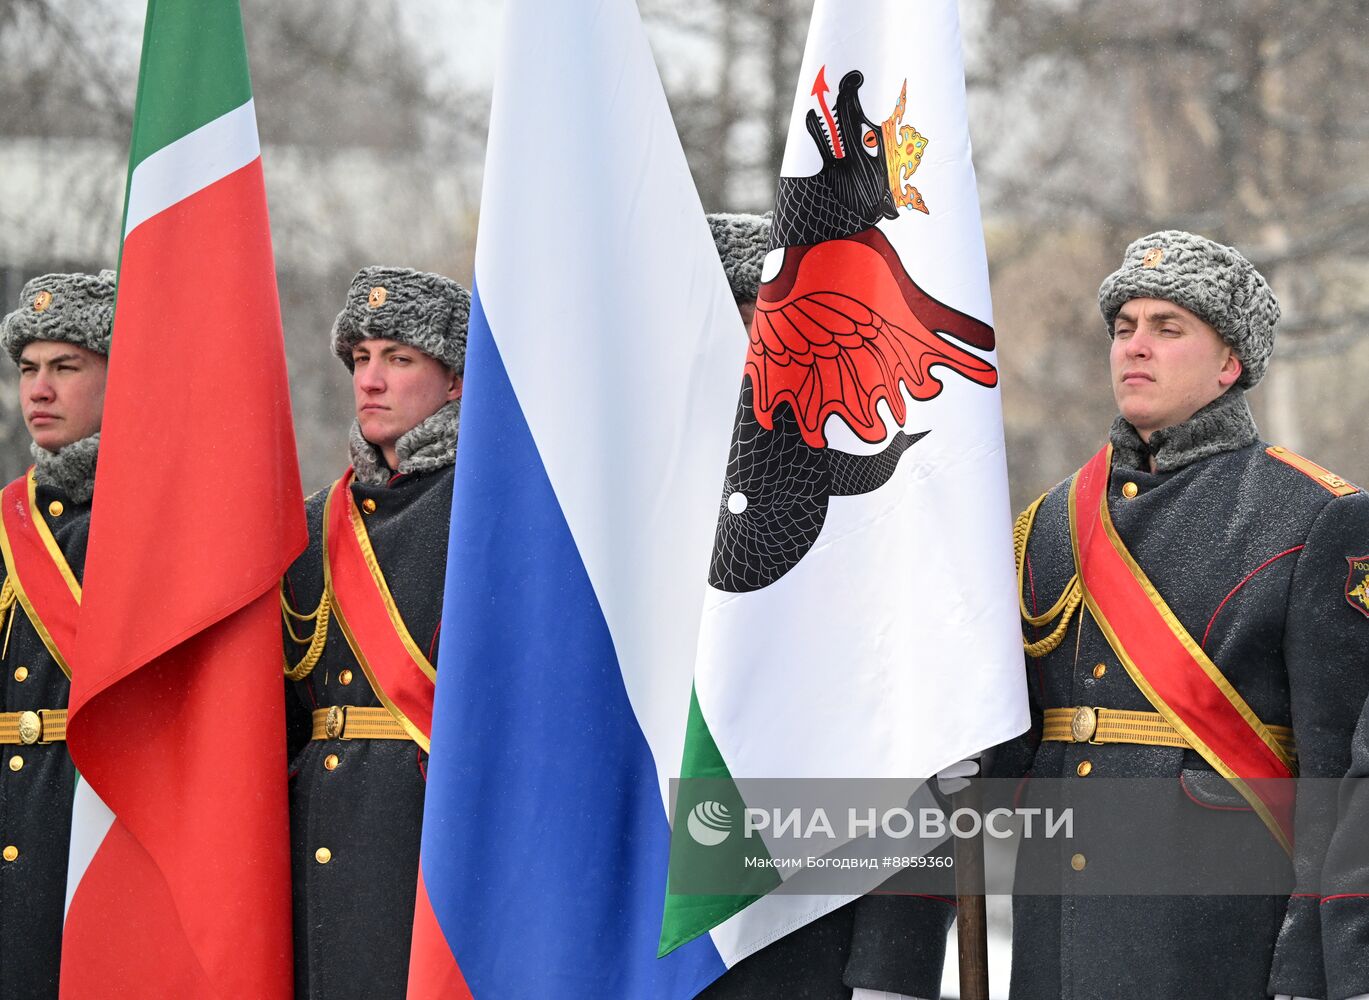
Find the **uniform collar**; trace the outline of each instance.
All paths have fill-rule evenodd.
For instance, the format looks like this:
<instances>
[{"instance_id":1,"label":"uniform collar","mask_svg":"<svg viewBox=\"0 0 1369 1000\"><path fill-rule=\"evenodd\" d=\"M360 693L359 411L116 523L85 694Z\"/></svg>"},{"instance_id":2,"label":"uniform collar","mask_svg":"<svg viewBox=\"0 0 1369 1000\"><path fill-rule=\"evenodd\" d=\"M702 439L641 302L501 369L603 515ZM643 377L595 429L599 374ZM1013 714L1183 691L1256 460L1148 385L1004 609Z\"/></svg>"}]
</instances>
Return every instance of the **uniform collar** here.
<instances>
[{"instance_id":1,"label":"uniform collar","mask_svg":"<svg viewBox=\"0 0 1369 1000\"><path fill-rule=\"evenodd\" d=\"M1116 467L1149 471L1152 456L1156 472L1172 472L1201 459L1248 446L1258 440L1258 431L1243 390L1233 387L1182 423L1153 432L1149 443L1144 442L1133 426L1119 415L1114 421L1110 433Z\"/></svg>"},{"instance_id":2,"label":"uniform collar","mask_svg":"<svg viewBox=\"0 0 1369 1000\"><path fill-rule=\"evenodd\" d=\"M379 449L363 437L358 423L354 421L349 437L349 448L356 481L365 485L384 486L396 473L405 474L437 470L453 464L460 425L460 399L442 407L399 438L396 444L398 470L389 469Z\"/></svg>"},{"instance_id":3,"label":"uniform collar","mask_svg":"<svg viewBox=\"0 0 1369 1000\"><path fill-rule=\"evenodd\" d=\"M37 484L55 488L65 494L74 504L86 504L92 499L100 434L98 432L89 437L73 442L52 453L32 442L30 449L35 465L34 474Z\"/></svg>"}]
</instances>

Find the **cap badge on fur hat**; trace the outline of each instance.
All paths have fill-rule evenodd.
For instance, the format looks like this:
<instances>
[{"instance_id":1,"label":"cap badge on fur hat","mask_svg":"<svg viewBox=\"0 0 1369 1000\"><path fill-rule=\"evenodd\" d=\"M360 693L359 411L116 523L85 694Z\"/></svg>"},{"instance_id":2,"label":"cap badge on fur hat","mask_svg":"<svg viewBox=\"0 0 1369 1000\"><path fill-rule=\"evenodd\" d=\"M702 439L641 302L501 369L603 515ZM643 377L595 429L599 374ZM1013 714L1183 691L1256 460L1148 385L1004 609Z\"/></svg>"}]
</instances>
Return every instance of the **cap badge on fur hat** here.
<instances>
[{"instance_id":1,"label":"cap badge on fur hat","mask_svg":"<svg viewBox=\"0 0 1369 1000\"><path fill-rule=\"evenodd\" d=\"M1168 301L1189 310L1211 327L1232 350L1243 366L1236 385L1249 390L1261 380L1271 359L1281 309L1266 279L1250 261L1236 249L1190 232L1167 230L1146 235L1128 245L1119 268L1102 281L1097 298L1109 337L1114 336L1116 315L1128 300L1146 298Z\"/></svg>"},{"instance_id":2,"label":"cap badge on fur hat","mask_svg":"<svg viewBox=\"0 0 1369 1000\"><path fill-rule=\"evenodd\" d=\"M72 273L52 273L35 276L23 285L18 298L18 306L0 319L0 347L17 366L25 346L35 341L52 341L70 343L105 356L109 353L115 297L115 276L113 271L102 271L98 274Z\"/></svg>"},{"instance_id":3,"label":"cap badge on fur hat","mask_svg":"<svg viewBox=\"0 0 1369 1000\"><path fill-rule=\"evenodd\" d=\"M334 321L331 337L332 350L350 372L354 370L352 350L363 340L389 340L408 345L436 359L457 374L463 373L471 296L458 283L442 275L405 268L369 265L358 272L349 287L344 307Z\"/></svg>"}]
</instances>

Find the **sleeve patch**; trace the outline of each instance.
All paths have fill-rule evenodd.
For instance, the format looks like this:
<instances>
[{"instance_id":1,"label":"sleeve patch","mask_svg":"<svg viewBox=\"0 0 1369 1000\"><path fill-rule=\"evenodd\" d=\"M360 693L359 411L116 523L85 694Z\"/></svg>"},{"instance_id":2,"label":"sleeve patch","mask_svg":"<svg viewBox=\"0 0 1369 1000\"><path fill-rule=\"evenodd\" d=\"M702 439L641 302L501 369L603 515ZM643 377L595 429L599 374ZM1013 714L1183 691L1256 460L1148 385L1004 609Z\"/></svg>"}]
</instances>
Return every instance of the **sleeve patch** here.
<instances>
[{"instance_id":1,"label":"sleeve patch","mask_svg":"<svg viewBox=\"0 0 1369 1000\"><path fill-rule=\"evenodd\" d=\"M1348 603L1355 609L1369 618L1369 554L1346 558L1350 568L1345 588L1345 595Z\"/></svg>"},{"instance_id":2,"label":"sleeve patch","mask_svg":"<svg viewBox=\"0 0 1369 1000\"><path fill-rule=\"evenodd\" d=\"M1294 452L1279 446L1273 446L1266 449L1267 454L1309 477L1329 492L1338 497L1345 496L1359 491L1358 487L1339 476Z\"/></svg>"}]
</instances>

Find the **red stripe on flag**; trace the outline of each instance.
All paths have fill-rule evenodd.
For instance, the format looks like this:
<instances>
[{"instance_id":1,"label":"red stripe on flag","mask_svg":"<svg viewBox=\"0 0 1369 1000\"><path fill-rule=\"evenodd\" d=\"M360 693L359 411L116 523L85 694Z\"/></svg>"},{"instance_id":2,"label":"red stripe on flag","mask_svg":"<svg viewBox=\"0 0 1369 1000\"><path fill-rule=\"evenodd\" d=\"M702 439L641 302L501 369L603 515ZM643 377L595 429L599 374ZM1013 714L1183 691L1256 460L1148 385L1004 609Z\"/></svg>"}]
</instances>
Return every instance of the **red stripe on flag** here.
<instances>
[{"instance_id":1,"label":"red stripe on flag","mask_svg":"<svg viewBox=\"0 0 1369 1000\"><path fill-rule=\"evenodd\" d=\"M259 159L143 223L125 241L71 696L70 747L78 769L116 816L116 825L90 864L91 891L78 890L67 918L61 994L69 998L123 995L288 998L292 992L290 866L277 580L306 542L264 189ZM201 980L205 988L183 992L178 984ZM159 930L154 938L141 931L151 920Z\"/></svg>"},{"instance_id":2,"label":"red stripe on flag","mask_svg":"<svg viewBox=\"0 0 1369 1000\"><path fill-rule=\"evenodd\" d=\"M89 920L67 923L63 940L62 996L93 997L134 997L157 995L141 991L138 982L156 983L159 995L181 997L214 996L214 991L182 932L174 901L157 864L117 821L109 832L96 862L90 865L77 890L71 907L106 912L121 910L127 920L117 929L121 937L143 941L145 945L120 956L116 979L101 979L109 971L103 962L68 961L68 955L103 956L108 952L104 939L111 929ZM139 906L125 909L123 899L130 880L139 886ZM118 859L113 863L100 863L103 858Z\"/></svg>"},{"instance_id":3,"label":"red stripe on flag","mask_svg":"<svg viewBox=\"0 0 1369 1000\"><path fill-rule=\"evenodd\" d=\"M435 916L426 888L420 862L415 914L411 944L411 957L407 995L408 1000L472 1000L472 995L456 962L452 951Z\"/></svg>"}]
</instances>

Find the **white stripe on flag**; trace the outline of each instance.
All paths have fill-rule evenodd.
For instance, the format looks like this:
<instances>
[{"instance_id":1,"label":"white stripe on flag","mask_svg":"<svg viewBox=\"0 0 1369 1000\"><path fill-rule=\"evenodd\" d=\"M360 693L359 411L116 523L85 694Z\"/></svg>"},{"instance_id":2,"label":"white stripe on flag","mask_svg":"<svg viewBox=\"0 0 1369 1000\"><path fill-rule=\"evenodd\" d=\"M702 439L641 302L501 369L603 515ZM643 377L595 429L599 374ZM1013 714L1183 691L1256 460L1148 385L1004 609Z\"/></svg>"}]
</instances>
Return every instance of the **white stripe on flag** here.
<instances>
[{"instance_id":1,"label":"white stripe on flag","mask_svg":"<svg viewBox=\"0 0 1369 1000\"><path fill-rule=\"evenodd\" d=\"M254 100L250 100L146 157L133 171L128 196L124 238L146 220L248 164L260 155Z\"/></svg>"},{"instance_id":2,"label":"white stripe on flag","mask_svg":"<svg viewBox=\"0 0 1369 1000\"><path fill-rule=\"evenodd\" d=\"M86 870L113 823L114 814L89 784L78 773L74 799L64 920L77 887Z\"/></svg>"}]
</instances>

